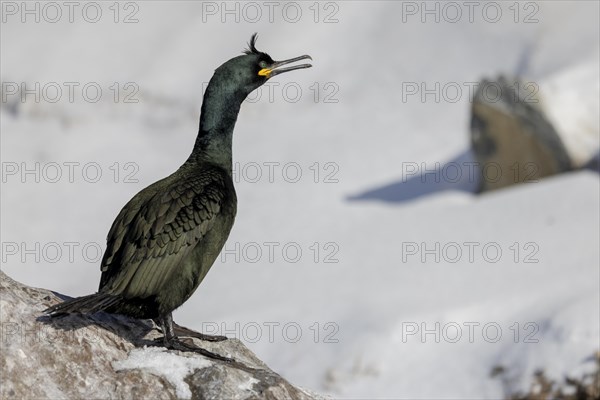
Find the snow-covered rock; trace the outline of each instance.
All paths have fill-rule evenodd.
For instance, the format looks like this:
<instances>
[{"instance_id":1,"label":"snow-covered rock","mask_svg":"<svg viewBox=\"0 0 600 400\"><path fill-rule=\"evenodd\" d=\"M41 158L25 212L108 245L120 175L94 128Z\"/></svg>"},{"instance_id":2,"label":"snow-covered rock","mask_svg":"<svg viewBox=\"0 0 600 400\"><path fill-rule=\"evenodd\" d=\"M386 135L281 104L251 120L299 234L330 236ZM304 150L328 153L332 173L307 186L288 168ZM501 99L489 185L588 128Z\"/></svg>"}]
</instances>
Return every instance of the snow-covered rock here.
<instances>
[{"instance_id":1,"label":"snow-covered rock","mask_svg":"<svg viewBox=\"0 0 600 400\"><path fill-rule=\"evenodd\" d=\"M480 191L496 189L519 183L536 181L540 178L568 171L572 168L571 160L561 138L553 125L548 120L542 108L534 86L517 79L507 79L502 76L496 80L483 80L475 95L471 110L471 143L481 178Z\"/></svg>"},{"instance_id":2,"label":"snow-covered rock","mask_svg":"<svg viewBox=\"0 0 600 400\"><path fill-rule=\"evenodd\" d=\"M600 130L598 119L600 79L598 75L598 60L580 63L566 70L558 72L538 83L517 79L508 79L502 76L495 80L484 80L480 83L471 108L471 145L481 177L480 191L484 191L519 183L536 181L540 178L583 167L592 167L597 164L600 141Z\"/></svg>"},{"instance_id":3,"label":"snow-covered rock","mask_svg":"<svg viewBox=\"0 0 600 400\"><path fill-rule=\"evenodd\" d=\"M149 341L161 335L149 322L101 313L91 316L70 316L53 320L41 315L42 310L56 302L61 295L48 290L29 287L16 282L0 271L0 296L2 332L2 355L0 363L2 380L0 398L5 399L57 398L130 399L171 399L176 398L209 399L313 399L318 397L293 386L271 370L239 341L234 339L216 343L202 343L202 346L214 352L235 358L236 362L228 363L207 359L201 355L168 351L164 348L143 346L144 341Z\"/></svg>"}]
</instances>

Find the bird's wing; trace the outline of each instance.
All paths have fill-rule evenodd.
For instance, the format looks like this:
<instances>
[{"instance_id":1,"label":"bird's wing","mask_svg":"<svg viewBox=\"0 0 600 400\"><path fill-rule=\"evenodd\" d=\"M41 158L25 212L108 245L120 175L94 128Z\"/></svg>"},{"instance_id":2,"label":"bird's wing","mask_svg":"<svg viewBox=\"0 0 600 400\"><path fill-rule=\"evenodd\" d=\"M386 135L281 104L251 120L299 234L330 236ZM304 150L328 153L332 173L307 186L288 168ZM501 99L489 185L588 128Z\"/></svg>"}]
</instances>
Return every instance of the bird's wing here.
<instances>
[{"instance_id":1,"label":"bird's wing","mask_svg":"<svg viewBox=\"0 0 600 400\"><path fill-rule=\"evenodd\" d=\"M144 199L144 190L137 195L124 207L113 224L107 238L107 247L102 261L100 291L132 297L147 297L157 293L164 282L174 273L181 262L212 227L222 207L226 190L225 176L211 169L165 186L162 181L157 182L159 190L150 186L148 200Z\"/></svg>"}]
</instances>

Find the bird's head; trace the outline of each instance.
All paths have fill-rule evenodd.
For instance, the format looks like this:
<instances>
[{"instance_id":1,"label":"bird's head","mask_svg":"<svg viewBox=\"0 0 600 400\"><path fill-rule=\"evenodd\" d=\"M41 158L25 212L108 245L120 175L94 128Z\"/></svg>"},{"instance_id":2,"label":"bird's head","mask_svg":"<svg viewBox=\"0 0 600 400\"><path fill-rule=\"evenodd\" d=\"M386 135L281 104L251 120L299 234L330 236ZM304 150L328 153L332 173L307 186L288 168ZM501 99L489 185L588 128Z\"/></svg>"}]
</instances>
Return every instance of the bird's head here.
<instances>
[{"instance_id":1,"label":"bird's head","mask_svg":"<svg viewBox=\"0 0 600 400\"><path fill-rule=\"evenodd\" d=\"M261 86L271 78L282 73L304 68L310 68L310 64L289 65L297 61L312 58L305 55L282 61L275 61L267 54L256 49L257 34L251 36L248 49L243 54L229 60L216 69L205 91L200 118L199 134L192 155L222 165L231 170L231 142L234 126L242 103L251 92Z\"/></svg>"},{"instance_id":2,"label":"bird's head","mask_svg":"<svg viewBox=\"0 0 600 400\"><path fill-rule=\"evenodd\" d=\"M276 75L298 69L308 68L312 66L311 64L287 65L301 60L312 59L309 55L305 55L281 61L274 61L269 54L257 50L256 46L257 34L255 33L251 38L247 48L244 52L244 54L231 59L219 67L215 72L215 76L224 77L224 85L241 91L244 97Z\"/></svg>"}]
</instances>

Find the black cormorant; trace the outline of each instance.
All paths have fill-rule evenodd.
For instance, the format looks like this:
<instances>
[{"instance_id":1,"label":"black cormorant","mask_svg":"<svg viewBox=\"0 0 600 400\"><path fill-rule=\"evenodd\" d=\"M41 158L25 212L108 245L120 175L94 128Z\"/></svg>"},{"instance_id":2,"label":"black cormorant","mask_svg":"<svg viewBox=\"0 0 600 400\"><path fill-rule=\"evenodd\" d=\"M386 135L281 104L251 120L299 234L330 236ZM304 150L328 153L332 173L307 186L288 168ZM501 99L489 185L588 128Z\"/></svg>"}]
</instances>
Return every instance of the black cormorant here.
<instances>
[{"instance_id":1,"label":"black cormorant","mask_svg":"<svg viewBox=\"0 0 600 400\"><path fill-rule=\"evenodd\" d=\"M192 153L182 166L171 175L147 187L134 196L122 209L113 223L107 238L107 247L101 263L102 273L98 293L69 300L48 308L45 313L55 316L73 313L92 313L100 311L121 314L141 319L152 319L160 325L164 335L162 344L169 349L198 352L207 356L224 360L228 359L179 340L175 333L172 312L190 297L204 278L226 242L235 219L237 203L232 177L232 135L240 107L247 95L271 78L281 73L312 66L308 64L281 67L297 61L311 58L307 55L277 62L267 54L256 49L256 35L254 33L244 54L231 59L217 68L206 89L200 115L199 131ZM226 338L198 334L204 340L222 340Z\"/></svg>"}]
</instances>

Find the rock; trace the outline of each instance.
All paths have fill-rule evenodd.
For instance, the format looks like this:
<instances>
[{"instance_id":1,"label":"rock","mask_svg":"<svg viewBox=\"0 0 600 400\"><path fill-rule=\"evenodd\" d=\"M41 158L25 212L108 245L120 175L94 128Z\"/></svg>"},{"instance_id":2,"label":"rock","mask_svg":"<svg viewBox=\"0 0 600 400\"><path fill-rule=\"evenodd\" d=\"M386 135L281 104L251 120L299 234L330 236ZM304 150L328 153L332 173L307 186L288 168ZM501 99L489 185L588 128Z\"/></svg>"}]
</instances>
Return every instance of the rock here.
<instances>
[{"instance_id":1,"label":"rock","mask_svg":"<svg viewBox=\"0 0 600 400\"><path fill-rule=\"evenodd\" d=\"M123 316L98 313L91 316L73 315L52 319L41 315L43 310L67 297L47 290L28 287L13 280L0 271L0 319L2 328L1 343L2 349L0 399L56 399L60 398L115 399L171 399L180 398L203 399L315 399L321 397L293 386L271 370L238 340L234 339L216 343L193 341L209 351L234 358L235 362L227 363L206 358L198 354L169 351L161 347L143 346L163 335L154 328L151 322L132 319Z\"/></svg>"},{"instance_id":2,"label":"rock","mask_svg":"<svg viewBox=\"0 0 600 400\"><path fill-rule=\"evenodd\" d=\"M479 191L482 192L524 182L535 182L544 177L572 170L571 160L560 137L540 106L536 84L510 80L501 77L495 81L482 80L474 96L471 112L471 144L481 178Z\"/></svg>"}]
</instances>

